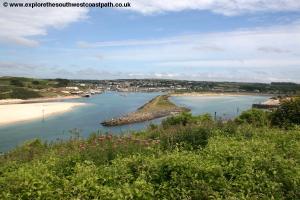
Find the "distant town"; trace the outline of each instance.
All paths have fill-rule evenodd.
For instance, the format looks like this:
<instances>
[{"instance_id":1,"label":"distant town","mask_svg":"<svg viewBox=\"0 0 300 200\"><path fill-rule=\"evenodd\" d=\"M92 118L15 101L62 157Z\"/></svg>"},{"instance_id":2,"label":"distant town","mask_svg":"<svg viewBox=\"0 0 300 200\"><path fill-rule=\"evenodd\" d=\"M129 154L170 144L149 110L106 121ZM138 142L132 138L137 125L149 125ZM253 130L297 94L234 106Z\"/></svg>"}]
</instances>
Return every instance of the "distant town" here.
<instances>
[{"instance_id":1,"label":"distant town","mask_svg":"<svg viewBox=\"0 0 300 200\"><path fill-rule=\"evenodd\" d=\"M189 81L183 80L150 79L130 79L108 80L79 80L57 79L38 79L19 77L0 77L0 99L26 99L48 97L57 97L75 95L88 97L94 94L101 93L106 91L129 92L160 92L177 93L200 92L225 93L242 93L269 94L274 96L285 95L292 96L300 94L300 84L285 82L259 83L248 83L226 82Z\"/></svg>"},{"instance_id":2,"label":"distant town","mask_svg":"<svg viewBox=\"0 0 300 200\"><path fill-rule=\"evenodd\" d=\"M176 80L154 79L121 79L117 80L73 80L72 83L78 86L84 86L95 87L104 91L132 92L198 92L220 92L224 93L228 92L235 93L243 93L247 92L252 93L279 94L296 95L300 93L300 84L284 82L273 82L269 84L265 83L248 83L226 82L217 82L195 81Z\"/></svg>"}]
</instances>

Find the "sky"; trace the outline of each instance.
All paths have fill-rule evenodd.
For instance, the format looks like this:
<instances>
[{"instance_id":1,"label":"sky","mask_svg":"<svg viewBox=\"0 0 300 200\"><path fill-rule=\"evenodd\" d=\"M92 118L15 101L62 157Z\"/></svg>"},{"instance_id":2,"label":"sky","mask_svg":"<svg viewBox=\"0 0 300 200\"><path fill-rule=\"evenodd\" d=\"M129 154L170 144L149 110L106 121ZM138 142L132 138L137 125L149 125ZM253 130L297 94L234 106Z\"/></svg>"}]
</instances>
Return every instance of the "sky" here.
<instances>
[{"instance_id":1,"label":"sky","mask_svg":"<svg viewBox=\"0 0 300 200\"><path fill-rule=\"evenodd\" d=\"M131 3L131 8L11 8L2 6L4 2L24 2L24 0L0 0L0 76L20 76L41 78L100 79L140 78L155 78L212 81L263 82L300 82L300 0L144 0L111 0L111 2ZM92 0L69 0L76 2L97 2ZM52 2L65 2L61 0L56 0ZM48 2L36 0L32 2Z\"/></svg>"}]
</instances>

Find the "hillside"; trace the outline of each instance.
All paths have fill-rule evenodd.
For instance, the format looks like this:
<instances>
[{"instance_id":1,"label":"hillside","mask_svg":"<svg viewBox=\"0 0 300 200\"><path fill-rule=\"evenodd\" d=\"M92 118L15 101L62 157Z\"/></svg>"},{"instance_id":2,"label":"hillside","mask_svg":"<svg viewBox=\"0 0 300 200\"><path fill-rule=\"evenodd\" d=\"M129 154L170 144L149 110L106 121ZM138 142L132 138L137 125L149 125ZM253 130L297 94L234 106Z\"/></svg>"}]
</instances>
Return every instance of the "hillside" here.
<instances>
[{"instance_id":1,"label":"hillside","mask_svg":"<svg viewBox=\"0 0 300 200\"><path fill-rule=\"evenodd\" d=\"M58 141L51 143L43 143L38 140L31 141L5 154L0 157L0 199L196 199L300 199L300 186L300 100L294 100L282 104L276 111L268 112L257 110L246 111L234 120L225 122L214 121L210 115L194 116L186 113L165 119L160 126L153 125L143 131L120 136L115 136L108 134L97 135L93 134L87 139L81 139L76 131L68 141Z\"/></svg>"},{"instance_id":2,"label":"hillside","mask_svg":"<svg viewBox=\"0 0 300 200\"><path fill-rule=\"evenodd\" d=\"M38 79L18 77L0 77L0 99L27 99L43 97L50 97L63 96L66 95L55 88L64 87L68 85L69 81L64 79L58 79L52 80Z\"/></svg>"}]
</instances>

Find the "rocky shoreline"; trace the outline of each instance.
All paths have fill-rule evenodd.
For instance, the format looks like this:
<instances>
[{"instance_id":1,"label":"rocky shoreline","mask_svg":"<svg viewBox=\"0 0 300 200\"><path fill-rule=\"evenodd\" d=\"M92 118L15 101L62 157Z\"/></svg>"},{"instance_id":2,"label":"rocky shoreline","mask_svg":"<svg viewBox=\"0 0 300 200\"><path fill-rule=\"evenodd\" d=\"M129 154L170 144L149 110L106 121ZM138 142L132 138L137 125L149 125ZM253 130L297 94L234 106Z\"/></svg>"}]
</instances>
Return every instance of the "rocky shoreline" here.
<instances>
[{"instance_id":1,"label":"rocky shoreline","mask_svg":"<svg viewBox=\"0 0 300 200\"><path fill-rule=\"evenodd\" d=\"M176 115L183 112L187 112L191 110L188 109L183 107L179 107L172 103L168 100L169 96L165 95L163 95L154 98L134 112L133 112L121 117L115 118L101 122L102 126L117 126L136 123L141 122L147 121L163 117L174 115ZM163 103L167 103L166 108L162 108L161 109L157 102L162 100L166 102Z\"/></svg>"}]
</instances>

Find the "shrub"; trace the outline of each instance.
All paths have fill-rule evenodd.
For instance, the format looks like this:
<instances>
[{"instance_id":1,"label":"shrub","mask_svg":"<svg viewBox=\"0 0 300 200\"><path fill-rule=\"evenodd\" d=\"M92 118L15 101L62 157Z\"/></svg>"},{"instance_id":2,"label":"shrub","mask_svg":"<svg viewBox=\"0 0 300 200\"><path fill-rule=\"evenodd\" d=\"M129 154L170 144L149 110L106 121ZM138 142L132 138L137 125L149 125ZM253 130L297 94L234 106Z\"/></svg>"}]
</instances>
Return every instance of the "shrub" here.
<instances>
[{"instance_id":1,"label":"shrub","mask_svg":"<svg viewBox=\"0 0 300 200\"><path fill-rule=\"evenodd\" d=\"M11 80L10 79L10 84L16 86L20 87L24 87L24 86L23 82L16 78L15 78Z\"/></svg>"},{"instance_id":2,"label":"shrub","mask_svg":"<svg viewBox=\"0 0 300 200\"><path fill-rule=\"evenodd\" d=\"M190 124L194 124L209 123L213 122L213 120L210 114L205 114L197 116L192 116L192 114L187 112L184 112L180 114L179 115L170 117L162 121L162 126L166 128L169 126L180 125L186 126L186 125Z\"/></svg>"},{"instance_id":3,"label":"shrub","mask_svg":"<svg viewBox=\"0 0 300 200\"><path fill-rule=\"evenodd\" d=\"M187 113L185 112L183 113L182 113L176 116L169 117L162 122L163 127L178 125L182 125L184 126L192 120L193 118L191 113Z\"/></svg>"},{"instance_id":4,"label":"shrub","mask_svg":"<svg viewBox=\"0 0 300 200\"><path fill-rule=\"evenodd\" d=\"M300 123L300 98L295 98L297 99L292 99L288 101L284 101L279 107L279 108L272 113L271 117L271 121L272 125L281 127L282 128L287 128L291 127L295 125L299 125Z\"/></svg>"},{"instance_id":5,"label":"shrub","mask_svg":"<svg viewBox=\"0 0 300 200\"><path fill-rule=\"evenodd\" d=\"M14 88L11 94L10 93L10 98L20 99L24 99L35 98L41 97L41 96L38 92L29 90L24 88Z\"/></svg>"},{"instance_id":6,"label":"shrub","mask_svg":"<svg viewBox=\"0 0 300 200\"><path fill-rule=\"evenodd\" d=\"M185 127L181 126L177 126L164 131L159 135L161 145L163 149L173 149L177 147L178 146L182 146L186 149L197 149L205 147L211 134L212 134L210 129L208 128L199 127L191 126Z\"/></svg>"},{"instance_id":7,"label":"shrub","mask_svg":"<svg viewBox=\"0 0 300 200\"><path fill-rule=\"evenodd\" d=\"M70 81L71 80L66 79L62 79L58 78L54 80L58 82L57 83L55 86L56 87L65 87L69 85Z\"/></svg>"},{"instance_id":8,"label":"shrub","mask_svg":"<svg viewBox=\"0 0 300 200\"><path fill-rule=\"evenodd\" d=\"M246 123L251 124L257 127L263 126L267 126L269 123L269 113L265 111L257 109L250 109L252 110L245 111L239 116L235 119L235 123L236 122L239 124Z\"/></svg>"},{"instance_id":9,"label":"shrub","mask_svg":"<svg viewBox=\"0 0 300 200\"><path fill-rule=\"evenodd\" d=\"M33 83L31 84L35 85L39 85L40 83L40 81L35 80L31 82Z\"/></svg>"}]
</instances>

